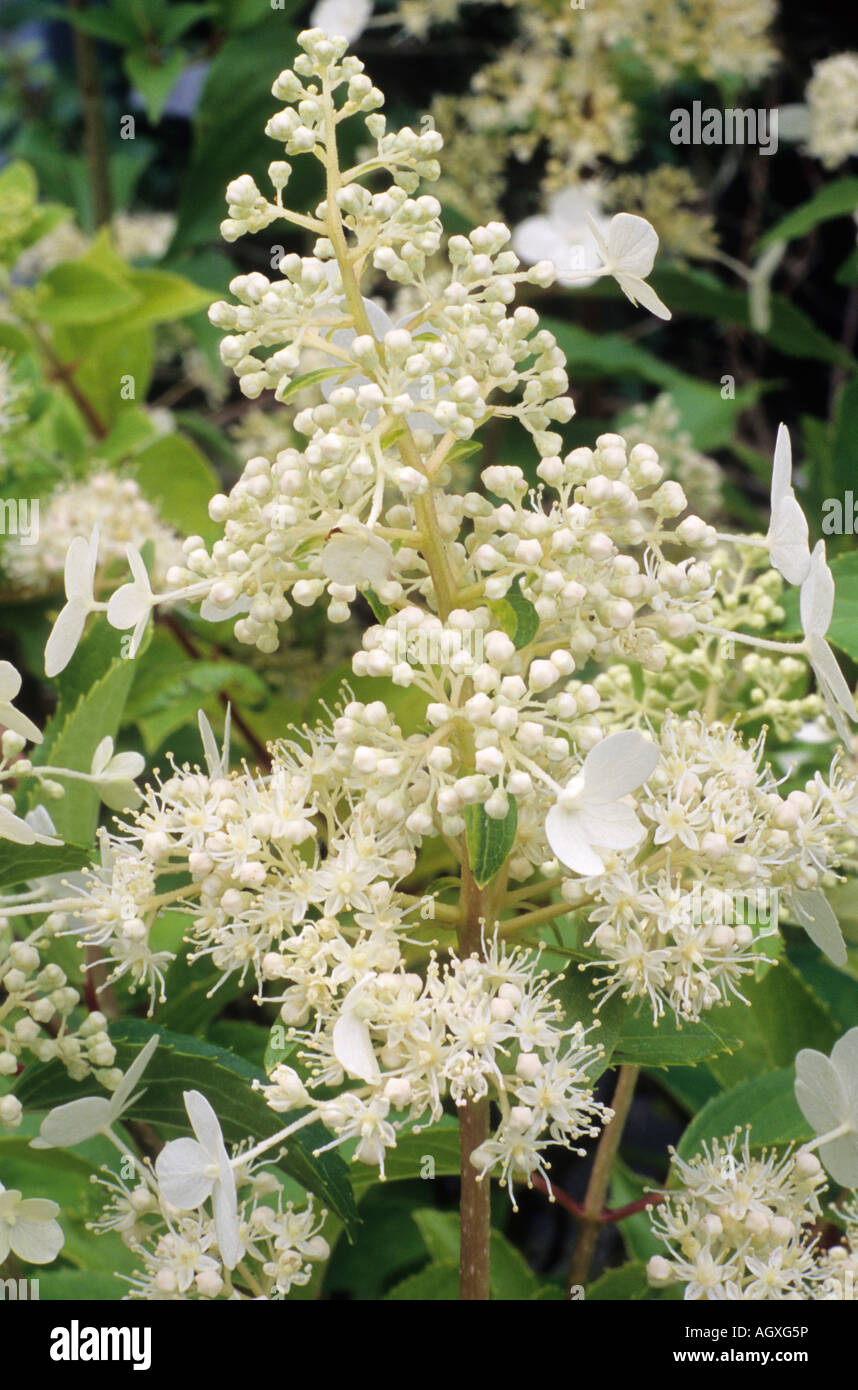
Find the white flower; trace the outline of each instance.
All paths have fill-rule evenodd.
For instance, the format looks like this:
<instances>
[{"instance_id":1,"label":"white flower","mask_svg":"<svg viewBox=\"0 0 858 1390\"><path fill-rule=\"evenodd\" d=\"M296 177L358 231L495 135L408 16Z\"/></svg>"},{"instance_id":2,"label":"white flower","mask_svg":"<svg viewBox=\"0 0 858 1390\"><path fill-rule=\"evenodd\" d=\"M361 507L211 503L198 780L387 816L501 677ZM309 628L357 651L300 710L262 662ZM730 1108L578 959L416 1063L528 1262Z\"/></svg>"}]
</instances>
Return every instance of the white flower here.
<instances>
[{"instance_id":1,"label":"white flower","mask_svg":"<svg viewBox=\"0 0 858 1390\"><path fill-rule=\"evenodd\" d=\"M838 920L825 895L819 889L803 890L793 888L789 894L788 906L815 945L838 967L847 965L847 951Z\"/></svg>"},{"instance_id":2,"label":"white flower","mask_svg":"<svg viewBox=\"0 0 858 1390\"><path fill-rule=\"evenodd\" d=\"M772 564L790 584L802 584L807 577L811 562L808 540L809 530L807 521L795 495L792 485L792 462L790 434L782 422L778 430L773 462L771 497L771 519L767 537Z\"/></svg>"},{"instance_id":3,"label":"white flower","mask_svg":"<svg viewBox=\"0 0 858 1390\"><path fill-rule=\"evenodd\" d=\"M0 840L4 839L23 845L41 844L46 845L59 845L63 841L51 833L54 828L43 808L36 808L23 819L4 806L0 804ZM48 823L35 818L35 811L42 811Z\"/></svg>"},{"instance_id":4,"label":"white flower","mask_svg":"<svg viewBox=\"0 0 858 1390\"><path fill-rule=\"evenodd\" d=\"M250 607L250 597L242 592L225 604L220 604L213 598L209 596L204 599L200 607L200 615L206 622L220 622L248 611Z\"/></svg>"},{"instance_id":5,"label":"white flower","mask_svg":"<svg viewBox=\"0 0 858 1390\"><path fill-rule=\"evenodd\" d=\"M147 569L138 549L130 543L126 545L126 553L133 577L132 581L120 587L110 598L107 609L108 623L120 630L135 628L128 652L130 658L136 656L153 606L157 601L152 592Z\"/></svg>"},{"instance_id":6,"label":"white flower","mask_svg":"<svg viewBox=\"0 0 858 1390\"><path fill-rule=\"evenodd\" d=\"M392 548L384 539L375 535L368 529L360 527L332 536L321 553L321 568L326 577L338 585L378 587L389 580L394 557Z\"/></svg>"},{"instance_id":7,"label":"white flower","mask_svg":"<svg viewBox=\"0 0 858 1390\"><path fill-rule=\"evenodd\" d=\"M550 847L561 863L575 872L585 875L603 874L605 867L594 846L606 849L630 849L644 836L644 829L633 809L620 799L648 780L658 761L658 748L637 732L629 730L608 736L588 753L580 773L571 780L546 817L545 830Z\"/></svg>"},{"instance_id":8,"label":"white flower","mask_svg":"<svg viewBox=\"0 0 858 1390\"><path fill-rule=\"evenodd\" d=\"M830 1058L815 1050L805 1049L798 1053L795 1064L796 1076L795 1095L802 1112L819 1137L810 1147L819 1149L819 1157L835 1181L849 1188L858 1186L858 1028L853 1028L835 1044Z\"/></svg>"},{"instance_id":9,"label":"white flower","mask_svg":"<svg viewBox=\"0 0 858 1390\"><path fill-rule=\"evenodd\" d=\"M611 219L606 240L592 216L588 219L604 263L603 272L612 275L633 304L639 303L660 318L667 320L672 317L671 312L645 280L652 270L660 239L651 224L644 218L629 213L618 213Z\"/></svg>"},{"instance_id":10,"label":"white flower","mask_svg":"<svg viewBox=\"0 0 858 1390\"><path fill-rule=\"evenodd\" d=\"M33 889L38 888L42 900L51 897L69 897L69 890L86 890L87 882L86 876L81 872L70 873L66 872L28 880L28 886ZM25 814L24 821L37 834L37 843L54 844L61 844L62 840L56 837L56 828L46 807L38 804Z\"/></svg>"},{"instance_id":11,"label":"white flower","mask_svg":"<svg viewBox=\"0 0 858 1390\"><path fill-rule=\"evenodd\" d=\"M142 773L145 767L145 759L141 754L131 751L114 754L114 740L108 735L99 744L94 752L91 767L91 775L97 784L102 801L112 810L120 811L133 808L140 804L142 798L133 780Z\"/></svg>"},{"instance_id":12,"label":"white flower","mask_svg":"<svg viewBox=\"0 0 858 1390\"><path fill-rule=\"evenodd\" d=\"M56 676L68 665L81 638L89 613L103 609L103 605L97 603L94 597L94 586L98 557L99 531L95 526L88 541L83 537L76 537L71 543L67 552L64 569L64 587L67 601L57 618L45 648L45 672L50 677Z\"/></svg>"},{"instance_id":13,"label":"white flower","mask_svg":"<svg viewBox=\"0 0 858 1390\"><path fill-rule=\"evenodd\" d=\"M351 43L358 38L365 28L372 14L372 0L319 0L310 16L310 27L324 30L331 37L343 36Z\"/></svg>"},{"instance_id":14,"label":"white flower","mask_svg":"<svg viewBox=\"0 0 858 1390\"><path fill-rule=\"evenodd\" d=\"M378 1082L380 1074L367 1023L360 1015L360 999L364 992L364 983L362 982L350 990L343 1002L342 1011L334 1026L332 1038L332 1046L335 1057L348 1075L372 1084Z\"/></svg>"},{"instance_id":15,"label":"white flower","mask_svg":"<svg viewBox=\"0 0 858 1390\"><path fill-rule=\"evenodd\" d=\"M186 1109L196 1139L184 1138L168 1142L158 1156L155 1167L161 1193L166 1200L180 1210L198 1209L210 1196L220 1253L227 1268L234 1268L240 1256L239 1221L235 1179L218 1119L212 1107L201 1093L195 1090L182 1093Z\"/></svg>"},{"instance_id":16,"label":"white flower","mask_svg":"<svg viewBox=\"0 0 858 1390\"><path fill-rule=\"evenodd\" d=\"M52 1109L42 1122L39 1137L31 1141L31 1148L73 1147L108 1129L144 1093L132 1094L160 1039L155 1033L140 1051L114 1091L109 1097L87 1097L72 1101Z\"/></svg>"},{"instance_id":17,"label":"white flower","mask_svg":"<svg viewBox=\"0 0 858 1390\"><path fill-rule=\"evenodd\" d=\"M0 1182L0 1266L10 1253L31 1264L49 1264L57 1257L64 1243L64 1234L56 1218L60 1210L56 1202L43 1198L23 1198L21 1192L14 1189L6 1190Z\"/></svg>"},{"instance_id":18,"label":"white flower","mask_svg":"<svg viewBox=\"0 0 858 1390\"><path fill-rule=\"evenodd\" d=\"M558 284L582 288L593 284L598 277L600 262L597 242L590 224L587 220L588 215L603 236L609 233L610 220L602 214L599 183L593 182L570 187L555 195L549 203L547 214L526 218L514 231L512 244L515 252L529 266L548 259L556 267ZM597 272L588 276L587 271Z\"/></svg>"},{"instance_id":19,"label":"white flower","mask_svg":"<svg viewBox=\"0 0 858 1390\"><path fill-rule=\"evenodd\" d=\"M826 561L824 541L818 541L812 553L808 574L800 589L800 614L806 649L830 717L844 742L851 742L851 732L843 717L844 712L853 720L858 719L853 695L825 638L832 619L835 593L834 579Z\"/></svg>"},{"instance_id":20,"label":"white flower","mask_svg":"<svg viewBox=\"0 0 858 1390\"><path fill-rule=\"evenodd\" d=\"M198 713L198 723L209 775L212 780L227 777L229 772L229 756L231 721L231 706L227 705L224 727L224 738L222 750L219 751L209 720L202 709Z\"/></svg>"},{"instance_id":21,"label":"white flower","mask_svg":"<svg viewBox=\"0 0 858 1390\"><path fill-rule=\"evenodd\" d=\"M14 708L12 702L17 696L22 686L22 679L16 668L9 661L0 661L0 724L34 743L42 743L42 732L26 715Z\"/></svg>"}]
</instances>

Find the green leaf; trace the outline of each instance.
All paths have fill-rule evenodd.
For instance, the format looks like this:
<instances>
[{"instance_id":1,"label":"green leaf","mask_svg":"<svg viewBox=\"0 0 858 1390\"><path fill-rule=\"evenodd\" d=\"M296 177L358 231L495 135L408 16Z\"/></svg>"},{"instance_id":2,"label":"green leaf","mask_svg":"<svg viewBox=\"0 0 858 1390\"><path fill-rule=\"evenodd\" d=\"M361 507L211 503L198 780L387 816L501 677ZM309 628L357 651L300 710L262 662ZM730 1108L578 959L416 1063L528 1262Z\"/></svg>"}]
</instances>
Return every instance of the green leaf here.
<instances>
[{"instance_id":1,"label":"green leaf","mask_svg":"<svg viewBox=\"0 0 858 1390\"><path fill-rule=\"evenodd\" d=\"M750 329L749 299L745 291L725 288L715 277L705 271L664 268L652 277L653 286L676 315L683 313L689 316L716 319L722 324L735 324ZM771 301L771 320L769 329L762 336L778 351L786 356L836 363L855 369L858 364L853 356L817 328L812 320L790 301L775 294Z\"/></svg>"},{"instance_id":2,"label":"green leaf","mask_svg":"<svg viewBox=\"0 0 858 1390\"><path fill-rule=\"evenodd\" d=\"M586 1288L586 1301L634 1301L643 1298L649 1289L645 1263L640 1261L631 1261L621 1266L607 1271L602 1276Z\"/></svg>"},{"instance_id":3,"label":"green leaf","mask_svg":"<svg viewBox=\"0 0 858 1390\"><path fill-rule=\"evenodd\" d=\"M616 993L596 1012L591 994L592 980L588 972L579 969L572 963L552 989L552 995L561 1001L564 1011L564 1021L567 1026L579 1021L588 1031L588 1042L603 1049L603 1056L586 1070L594 1082L611 1064L618 1037L628 1006Z\"/></svg>"},{"instance_id":4,"label":"green leaf","mask_svg":"<svg viewBox=\"0 0 858 1390\"><path fill-rule=\"evenodd\" d=\"M385 1183L459 1175L460 1167L458 1124L452 1117L444 1117L437 1123L419 1133L406 1133L398 1137L396 1147L388 1151L385 1161ZM357 1197L379 1182L377 1171L371 1165L355 1164L351 1173L352 1184Z\"/></svg>"},{"instance_id":5,"label":"green leaf","mask_svg":"<svg viewBox=\"0 0 858 1390\"><path fill-rule=\"evenodd\" d=\"M169 1032L137 1020L124 1020L110 1025L110 1034L117 1051L115 1065L125 1071L154 1031L160 1035L160 1044L147 1067L141 1093L127 1114L131 1118L187 1133L189 1126L182 1097L184 1090L198 1089L207 1097L218 1115L226 1141L233 1144L251 1138L260 1141L284 1128L283 1117L270 1109L260 1093L252 1089L253 1080L265 1083L265 1074L237 1055L188 1036ZM322 1126L316 1123L290 1137L286 1153L279 1157L273 1148L271 1160L320 1198L348 1225L357 1218L344 1160L331 1152L314 1157L312 1150L329 1139ZM72 1081L59 1061L27 1067L13 1089L27 1109L46 1110L81 1096L81 1083Z\"/></svg>"},{"instance_id":6,"label":"green leaf","mask_svg":"<svg viewBox=\"0 0 858 1390\"><path fill-rule=\"evenodd\" d=\"M216 12L214 5L201 3L176 3L172 2L158 25L158 36L161 43L168 44L175 41L200 20Z\"/></svg>"},{"instance_id":7,"label":"green leaf","mask_svg":"<svg viewBox=\"0 0 858 1390\"><path fill-rule=\"evenodd\" d=\"M157 1021L159 1027L193 1034L203 1029L242 993L236 975L224 981L222 973L208 963L207 957L191 964L188 960L188 949L181 949L170 966L166 979L167 1002L158 1008ZM155 927L161 926L163 914ZM184 918L185 927L188 919Z\"/></svg>"},{"instance_id":8,"label":"green leaf","mask_svg":"<svg viewBox=\"0 0 858 1390\"><path fill-rule=\"evenodd\" d=\"M842 502L842 495L853 488L855 480L856 441L858 437L858 379L852 378L845 383L838 396L833 431L830 481L832 493Z\"/></svg>"},{"instance_id":9,"label":"green leaf","mask_svg":"<svg viewBox=\"0 0 858 1390\"><path fill-rule=\"evenodd\" d=\"M385 1296L385 1301L458 1301L459 1275L457 1262L444 1262L430 1265L415 1275L410 1276L394 1286Z\"/></svg>"},{"instance_id":10,"label":"green leaf","mask_svg":"<svg viewBox=\"0 0 858 1390\"><path fill-rule=\"evenodd\" d=\"M104 427L109 429L126 414L138 415L139 403L145 400L154 370L155 346L152 331L145 328L116 334L111 326L98 325L88 330L67 330L57 337L57 345L64 360L75 362L74 373L77 386L89 402Z\"/></svg>"},{"instance_id":11,"label":"green leaf","mask_svg":"<svg viewBox=\"0 0 858 1390\"><path fill-rule=\"evenodd\" d=\"M149 121L155 126L159 123L167 100L188 62L186 54L180 50L160 56L160 61L152 62L147 50L125 54L124 63L125 71L130 81L139 91L143 97Z\"/></svg>"},{"instance_id":12,"label":"green leaf","mask_svg":"<svg viewBox=\"0 0 858 1390\"><path fill-rule=\"evenodd\" d=\"M134 6L129 7L132 13L127 15L115 10L104 7L96 9L78 10L65 6L53 6L49 8L53 16L96 38L99 38L123 47L139 42L142 33L133 16Z\"/></svg>"},{"instance_id":13,"label":"green leaf","mask_svg":"<svg viewBox=\"0 0 858 1390\"><path fill-rule=\"evenodd\" d=\"M644 1209L624 1218L616 1223L624 1238L629 1254L637 1260L645 1260L662 1249L661 1244L653 1233L648 1212ZM648 1195L656 1185L651 1179L644 1178L633 1171L618 1158L612 1168L610 1191L610 1207L616 1209L637 1202Z\"/></svg>"},{"instance_id":14,"label":"green leaf","mask_svg":"<svg viewBox=\"0 0 858 1390\"><path fill-rule=\"evenodd\" d=\"M394 611L392 607L383 603L378 597L372 589L364 589L363 595L373 614L379 623L384 624Z\"/></svg>"},{"instance_id":15,"label":"green leaf","mask_svg":"<svg viewBox=\"0 0 858 1390\"><path fill-rule=\"evenodd\" d=\"M54 846L16 844L4 839L0 843L0 889L7 889L39 878L73 872L90 862L93 852L92 848L73 844Z\"/></svg>"},{"instance_id":16,"label":"green leaf","mask_svg":"<svg viewBox=\"0 0 858 1390\"><path fill-rule=\"evenodd\" d=\"M64 262L47 271L38 284L40 293L39 310L42 318L51 325L102 323L129 313L140 303L140 296L134 289L82 260Z\"/></svg>"},{"instance_id":17,"label":"green leaf","mask_svg":"<svg viewBox=\"0 0 858 1390\"><path fill-rule=\"evenodd\" d=\"M858 248L852 250L839 267L835 277L836 284L844 285L850 285L858 284Z\"/></svg>"},{"instance_id":18,"label":"green leaf","mask_svg":"<svg viewBox=\"0 0 858 1390\"><path fill-rule=\"evenodd\" d=\"M555 334L577 378L613 376L627 382L630 377L647 382L669 392L680 413L682 425L689 431L698 448L707 450L731 446L739 415L751 405L767 387L762 381L738 389L734 398L722 398L721 388L697 380L653 354L640 344L617 333L591 333L577 325L549 319L542 323Z\"/></svg>"},{"instance_id":19,"label":"green leaf","mask_svg":"<svg viewBox=\"0 0 858 1390\"><path fill-rule=\"evenodd\" d=\"M38 1197L55 1201L61 1209L58 1219L65 1235L62 1257L63 1263L84 1271L103 1288L105 1297L120 1298L128 1286L116 1278L116 1273L131 1273L135 1259L115 1230L94 1236L86 1227L98 1214L105 1199L105 1191L94 1183L104 1160L114 1169L119 1160L105 1140L81 1145L78 1151L38 1150L29 1147L29 1140L34 1130L30 1124L30 1134L0 1137L0 1173L4 1187L21 1191L25 1198ZM49 1270L40 1267L26 1272L40 1278L40 1297L44 1297L41 1281L45 1276L59 1274L62 1270L56 1266ZM23 1121L26 1128L30 1116Z\"/></svg>"},{"instance_id":20,"label":"green leaf","mask_svg":"<svg viewBox=\"0 0 858 1390\"><path fill-rule=\"evenodd\" d=\"M23 160L13 160L0 171L0 198L4 203L34 203L38 196L38 185L35 173L31 165Z\"/></svg>"},{"instance_id":21,"label":"green leaf","mask_svg":"<svg viewBox=\"0 0 858 1390\"><path fill-rule=\"evenodd\" d=\"M458 1262L460 1242L459 1218L457 1212L443 1212L435 1208L426 1208L413 1211L411 1216L417 1225L433 1263Z\"/></svg>"},{"instance_id":22,"label":"green leaf","mask_svg":"<svg viewBox=\"0 0 858 1390\"><path fill-rule=\"evenodd\" d=\"M39 1273L39 1301L85 1302L96 1301L117 1301L123 1299L129 1285L116 1278L116 1273L84 1269L80 1270L64 1269L47 1269ZM93 1241L101 1238L94 1236Z\"/></svg>"},{"instance_id":23,"label":"green leaf","mask_svg":"<svg viewBox=\"0 0 858 1390\"><path fill-rule=\"evenodd\" d=\"M123 332L144 326L150 326L189 316L209 307L211 300L211 293L184 277L168 270L147 268L127 268L128 283L139 297L139 303L120 326Z\"/></svg>"},{"instance_id":24,"label":"green leaf","mask_svg":"<svg viewBox=\"0 0 858 1390\"><path fill-rule=\"evenodd\" d=\"M470 805L465 807L466 838L471 869L477 887L483 888L496 876L514 845L517 822L517 805L514 797L510 796L508 813L502 821L488 816L482 805Z\"/></svg>"},{"instance_id":25,"label":"green leaf","mask_svg":"<svg viewBox=\"0 0 858 1390\"><path fill-rule=\"evenodd\" d=\"M101 620L86 638L61 679L59 704L54 715L45 727L43 741L33 753L33 763L89 772L96 747L107 736L115 738L135 672L134 662L115 655L120 636ZM51 804L51 815L60 837L76 842L94 837L98 818L100 799L97 787L85 782L60 778L65 788L65 797ZM79 666L92 681L81 693L80 676L74 669ZM30 801L39 800L35 792Z\"/></svg>"},{"instance_id":26,"label":"green leaf","mask_svg":"<svg viewBox=\"0 0 858 1390\"><path fill-rule=\"evenodd\" d=\"M151 418L138 406L124 410L118 417L108 436L99 443L99 457L107 463L114 463L122 461L138 452L142 445L151 440L155 432Z\"/></svg>"},{"instance_id":27,"label":"green leaf","mask_svg":"<svg viewBox=\"0 0 858 1390\"><path fill-rule=\"evenodd\" d=\"M482 443L472 440L463 440L454 445L444 457L443 463L449 465L463 460L481 451L483 447Z\"/></svg>"},{"instance_id":28,"label":"green leaf","mask_svg":"<svg viewBox=\"0 0 858 1390\"><path fill-rule=\"evenodd\" d=\"M220 534L220 530L208 516L208 500L221 490L218 478L207 459L190 440L178 434L156 439L138 454L134 464L134 474L141 488L150 501L157 506L163 519L186 535L200 534L207 540Z\"/></svg>"},{"instance_id":29,"label":"green leaf","mask_svg":"<svg viewBox=\"0 0 858 1390\"><path fill-rule=\"evenodd\" d=\"M724 1052L731 1053L741 1045L732 1028L734 1011L740 1006L734 1005L731 1010L724 1008L715 1011L699 1022L678 1024L671 1014L654 1024L651 1011L643 1007L637 1015L627 1014L620 1029L614 1052L613 1064L634 1064L648 1067L691 1066Z\"/></svg>"},{"instance_id":30,"label":"green leaf","mask_svg":"<svg viewBox=\"0 0 858 1390\"><path fill-rule=\"evenodd\" d=\"M788 959L797 971L805 985L826 1009L833 1019L838 1031L843 1033L858 1025L858 979L852 974L831 964L808 940L802 939L788 946Z\"/></svg>"},{"instance_id":31,"label":"green leaf","mask_svg":"<svg viewBox=\"0 0 858 1390\"><path fill-rule=\"evenodd\" d=\"M664 1091L689 1115L693 1115L707 1103L721 1089L711 1072L705 1065L697 1064L693 1066L674 1066L666 1070L654 1071L651 1075L656 1084Z\"/></svg>"},{"instance_id":32,"label":"green leaf","mask_svg":"<svg viewBox=\"0 0 858 1390\"><path fill-rule=\"evenodd\" d=\"M498 1230L492 1229L490 1237L490 1257L491 1261L490 1282L492 1300L514 1301L532 1299L538 1291L537 1279L521 1252Z\"/></svg>"},{"instance_id":33,"label":"green leaf","mask_svg":"<svg viewBox=\"0 0 858 1390\"><path fill-rule=\"evenodd\" d=\"M341 375L348 364L343 364L339 366L316 369L305 373L293 379L286 390L279 394L278 398L281 402L285 402L299 392L327 379Z\"/></svg>"},{"instance_id":34,"label":"green leaf","mask_svg":"<svg viewBox=\"0 0 858 1390\"><path fill-rule=\"evenodd\" d=\"M795 1073L792 1066L748 1080L709 1101L689 1124L678 1147L679 1155L688 1159L698 1154L704 1141L728 1136L738 1127L750 1126L752 1144L757 1147L806 1141L813 1137L812 1128L802 1115L794 1096Z\"/></svg>"},{"instance_id":35,"label":"green leaf","mask_svg":"<svg viewBox=\"0 0 858 1390\"><path fill-rule=\"evenodd\" d=\"M851 177L838 179L824 186L809 199L780 220L761 237L756 250L762 250L776 241L786 241L804 236L815 227L825 221L841 216L852 216L858 204L858 178Z\"/></svg>"},{"instance_id":36,"label":"green leaf","mask_svg":"<svg viewBox=\"0 0 858 1390\"><path fill-rule=\"evenodd\" d=\"M267 5L254 25L230 36L212 59L194 121L194 146L183 173L174 250L181 250L215 239L224 210L223 190L238 170L252 175L262 189L268 186L266 169L272 153L261 146L258 133L275 110L270 88L278 73L292 62L297 48L296 31L283 15L274 15ZM289 187L291 206L312 206L314 193L321 192L321 178L309 198L302 195L310 189L307 171L296 166ZM277 31L272 43L272 23Z\"/></svg>"},{"instance_id":37,"label":"green leaf","mask_svg":"<svg viewBox=\"0 0 858 1390\"><path fill-rule=\"evenodd\" d=\"M829 1052L837 1037L837 1029L828 1011L813 995L787 960L768 970L762 980L745 979L742 983L742 992L750 1002L750 1008L735 1002L730 1009L730 1026L740 1045L729 1056L720 1055L708 1061L708 1067L723 1087L729 1087L763 1072L772 1071L791 1063L797 1051L804 1046Z\"/></svg>"},{"instance_id":38,"label":"green leaf","mask_svg":"<svg viewBox=\"0 0 858 1390\"><path fill-rule=\"evenodd\" d=\"M539 617L533 605L520 592L520 580L517 579L503 599L491 603L490 607L503 631L513 642L516 649L521 649L530 643L538 634L540 623Z\"/></svg>"},{"instance_id":39,"label":"green leaf","mask_svg":"<svg viewBox=\"0 0 858 1390\"><path fill-rule=\"evenodd\" d=\"M521 1300L533 1297L538 1287L536 1278L521 1254L499 1230L492 1229L490 1237L490 1287L492 1300ZM458 1264L460 1243L459 1213L441 1211L435 1208L424 1208L411 1212L425 1243L433 1265Z\"/></svg>"}]
</instances>

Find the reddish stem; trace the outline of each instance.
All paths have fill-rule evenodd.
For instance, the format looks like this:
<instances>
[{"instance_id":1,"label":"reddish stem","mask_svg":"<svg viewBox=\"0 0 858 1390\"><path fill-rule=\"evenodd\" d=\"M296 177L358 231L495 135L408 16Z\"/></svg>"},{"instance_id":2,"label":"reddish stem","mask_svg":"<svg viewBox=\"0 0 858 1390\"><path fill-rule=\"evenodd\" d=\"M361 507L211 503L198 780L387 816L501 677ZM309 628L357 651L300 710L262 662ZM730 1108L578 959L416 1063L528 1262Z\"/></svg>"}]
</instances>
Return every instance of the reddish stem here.
<instances>
[{"instance_id":1,"label":"reddish stem","mask_svg":"<svg viewBox=\"0 0 858 1390\"><path fill-rule=\"evenodd\" d=\"M664 1200L664 1194L652 1193L622 1207L614 1209L603 1209L596 1218L602 1224L610 1224L659 1204ZM550 1186L539 1176L533 1178L532 1183L534 1188L553 1198L562 1208L579 1220L585 1217L584 1206L554 1185Z\"/></svg>"}]
</instances>

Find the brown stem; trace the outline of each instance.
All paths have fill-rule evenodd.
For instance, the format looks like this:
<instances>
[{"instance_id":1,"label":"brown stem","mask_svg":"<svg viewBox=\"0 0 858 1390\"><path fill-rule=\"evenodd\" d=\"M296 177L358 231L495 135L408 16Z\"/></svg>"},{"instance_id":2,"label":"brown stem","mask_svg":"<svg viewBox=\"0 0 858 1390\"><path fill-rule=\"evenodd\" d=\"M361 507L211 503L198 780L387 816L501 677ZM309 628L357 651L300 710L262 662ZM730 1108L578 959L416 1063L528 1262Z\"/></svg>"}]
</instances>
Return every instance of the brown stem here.
<instances>
[{"instance_id":1,"label":"brown stem","mask_svg":"<svg viewBox=\"0 0 858 1390\"><path fill-rule=\"evenodd\" d=\"M587 1283L612 1172L640 1069L637 1065L624 1065L620 1069L612 1104L614 1116L603 1131L597 1150L584 1202L584 1214L579 1226L568 1278L567 1289Z\"/></svg>"},{"instance_id":2,"label":"brown stem","mask_svg":"<svg viewBox=\"0 0 858 1390\"><path fill-rule=\"evenodd\" d=\"M480 1181L476 1170L470 1162L470 1154L488 1139L490 1124L489 1099L467 1102L459 1111L460 1170L461 1177L460 1216L461 1241L459 1281L459 1296L461 1301L487 1301L490 1297L490 1185L488 1181Z\"/></svg>"},{"instance_id":3,"label":"brown stem","mask_svg":"<svg viewBox=\"0 0 858 1390\"><path fill-rule=\"evenodd\" d=\"M477 1169L470 1163L470 1154L488 1139L490 1124L489 1100L470 1101L461 1107L458 1114L459 1130L461 1191L460 1200L460 1229L461 1235L459 1296L462 1301L487 1301L490 1296L490 1183L479 1179ZM486 910L484 895L475 882L466 855L462 869L461 907L462 925L459 934L459 948L461 955L482 954L482 931L481 920L485 920Z\"/></svg>"},{"instance_id":4,"label":"brown stem","mask_svg":"<svg viewBox=\"0 0 858 1390\"><path fill-rule=\"evenodd\" d=\"M107 436L108 429L74 379L74 364L64 363L56 354L41 329L36 325L32 325L40 347L47 361L52 379L62 383L96 438L101 440Z\"/></svg>"},{"instance_id":5,"label":"brown stem","mask_svg":"<svg viewBox=\"0 0 858 1390\"><path fill-rule=\"evenodd\" d=\"M73 25L74 52L78 86L82 109L84 133L84 148L89 180L93 216L96 228L109 222L112 214L112 195L110 178L107 133L96 45L92 37ZM86 9L86 0L69 0L70 9L80 14Z\"/></svg>"}]
</instances>

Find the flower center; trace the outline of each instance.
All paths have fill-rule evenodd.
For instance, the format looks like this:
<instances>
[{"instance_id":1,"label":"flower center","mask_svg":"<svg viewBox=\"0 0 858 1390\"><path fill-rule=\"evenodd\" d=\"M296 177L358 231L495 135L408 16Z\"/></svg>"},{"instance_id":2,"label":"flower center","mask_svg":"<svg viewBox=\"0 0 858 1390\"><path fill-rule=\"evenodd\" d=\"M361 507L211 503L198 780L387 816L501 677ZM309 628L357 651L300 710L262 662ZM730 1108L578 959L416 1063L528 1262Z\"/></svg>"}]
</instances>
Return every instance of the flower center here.
<instances>
[{"instance_id":1,"label":"flower center","mask_svg":"<svg viewBox=\"0 0 858 1390\"><path fill-rule=\"evenodd\" d=\"M572 811L579 808L584 796L585 788L585 780L582 773L572 777L558 799L558 805L565 811Z\"/></svg>"}]
</instances>

